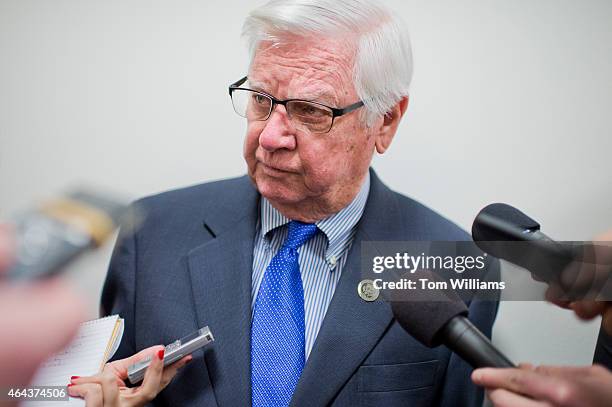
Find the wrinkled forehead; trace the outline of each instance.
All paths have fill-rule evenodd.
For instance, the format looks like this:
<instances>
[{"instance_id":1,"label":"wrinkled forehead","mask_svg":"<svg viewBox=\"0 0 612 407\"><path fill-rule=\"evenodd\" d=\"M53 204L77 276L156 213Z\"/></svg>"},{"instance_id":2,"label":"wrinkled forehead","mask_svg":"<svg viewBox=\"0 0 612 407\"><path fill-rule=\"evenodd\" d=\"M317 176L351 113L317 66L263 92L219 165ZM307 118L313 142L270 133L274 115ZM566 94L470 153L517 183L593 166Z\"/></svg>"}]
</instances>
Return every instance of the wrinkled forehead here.
<instances>
[{"instance_id":1,"label":"wrinkled forehead","mask_svg":"<svg viewBox=\"0 0 612 407\"><path fill-rule=\"evenodd\" d=\"M284 37L280 39L261 41L257 48L248 74L249 78L249 85L257 89L270 93L279 98L307 98L337 104L347 99L354 98L353 71L355 55L354 43L346 39L334 39L318 37L307 38L299 37Z\"/></svg>"}]
</instances>

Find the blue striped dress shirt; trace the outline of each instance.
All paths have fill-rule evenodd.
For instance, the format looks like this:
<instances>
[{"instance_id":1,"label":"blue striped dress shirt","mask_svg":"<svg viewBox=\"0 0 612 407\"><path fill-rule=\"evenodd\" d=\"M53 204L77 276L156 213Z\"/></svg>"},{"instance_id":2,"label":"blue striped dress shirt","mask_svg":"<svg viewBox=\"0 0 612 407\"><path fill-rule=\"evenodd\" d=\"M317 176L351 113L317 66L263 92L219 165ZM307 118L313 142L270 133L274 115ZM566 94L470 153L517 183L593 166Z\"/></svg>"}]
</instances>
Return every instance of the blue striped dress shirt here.
<instances>
[{"instance_id":1,"label":"blue striped dress shirt","mask_svg":"<svg viewBox=\"0 0 612 407\"><path fill-rule=\"evenodd\" d=\"M369 172L359 192L350 204L337 213L316 223L320 231L299 249L299 263L304 292L305 326L305 357L308 358L334 293L347 259L349 249L353 241L357 224L362 215L369 193L370 181ZM265 270L274 256L278 252L288 233L287 226L290 220L273 207L267 199L261 197L260 213L254 245L252 276L252 302L251 307L253 311L258 292Z\"/></svg>"}]
</instances>

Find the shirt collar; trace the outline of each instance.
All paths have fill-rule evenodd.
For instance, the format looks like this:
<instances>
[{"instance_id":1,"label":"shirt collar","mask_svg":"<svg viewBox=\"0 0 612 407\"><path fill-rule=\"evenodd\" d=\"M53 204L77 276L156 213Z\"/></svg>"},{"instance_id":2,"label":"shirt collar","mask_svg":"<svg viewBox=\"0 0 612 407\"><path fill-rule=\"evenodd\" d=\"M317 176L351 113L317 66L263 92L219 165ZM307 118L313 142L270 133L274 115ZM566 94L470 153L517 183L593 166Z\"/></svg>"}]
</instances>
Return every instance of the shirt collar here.
<instances>
[{"instance_id":1,"label":"shirt collar","mask_svg":"<svg viewBox=\"0 0 612 407\"><path fill-rule=\"evenodd\" d=\"M344 208L338 212L330 216L315 223L320 230L324 233L328 241L328 246L326 254L327 259L333 258L338 258L341 254L349 245L355 227L362 215L369 194L370 184L370 175L369 171L358 193L352 201ZM290 219L281 214L263 195L261 201L260 217L262 236L266 237L269 232L290 222Z\"/></svg>"}]
</instances>

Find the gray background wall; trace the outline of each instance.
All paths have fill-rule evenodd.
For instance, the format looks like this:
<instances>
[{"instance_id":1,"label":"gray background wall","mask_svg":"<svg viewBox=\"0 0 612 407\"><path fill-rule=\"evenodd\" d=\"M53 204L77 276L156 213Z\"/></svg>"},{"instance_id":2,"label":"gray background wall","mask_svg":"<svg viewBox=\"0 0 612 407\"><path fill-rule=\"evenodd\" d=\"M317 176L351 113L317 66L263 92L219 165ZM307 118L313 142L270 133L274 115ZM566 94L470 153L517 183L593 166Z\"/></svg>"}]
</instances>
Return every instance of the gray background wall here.
<instances>
[{"instance_id":1,"label":"gray background wall","mask_svg":"<svg viewBox=\"0 0 612 407\"><path fill-rule=\"evenodd\" d=\"M233 113L226 88L247 71L247 52L238 34L246 13L262 1L226 0L222 2L191 1L109 0L102 1L0 0L0 218L74 184L85 183L112 188L131 198L190 184L242 174L246 170L240 155L245 123ZM388 1L410 24L415 58L415 72L409 109L389 153L375 160L374 167L389 186L427 204L467 229L479 208L496 200L511 203L538 219L550 235L565 240L585 239L612 227L612 144L610 114L612 107L612 3L606 0L538 0L404 1ZM514 359L543 363L589 364L599 322L579 323L571 314L543 303L502 303L493 339ZM67 275L90 299L90 316L96 316L98 298L112 244L72 265Z\"/></svg>"}]
</instances>

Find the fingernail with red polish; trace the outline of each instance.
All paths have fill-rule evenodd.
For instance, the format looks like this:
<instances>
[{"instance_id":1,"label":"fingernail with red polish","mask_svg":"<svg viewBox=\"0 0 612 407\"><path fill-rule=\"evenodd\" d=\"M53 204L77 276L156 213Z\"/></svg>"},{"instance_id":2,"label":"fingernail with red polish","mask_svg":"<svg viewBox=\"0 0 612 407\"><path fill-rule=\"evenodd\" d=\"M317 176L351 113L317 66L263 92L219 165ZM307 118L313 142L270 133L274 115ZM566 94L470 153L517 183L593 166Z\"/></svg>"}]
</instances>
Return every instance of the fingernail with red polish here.
<instances>
[{"instance_id":1,"label":"fingernail with red polish","mask_svg":"<svg viewBox=\"0 0 612 407\"><path fill-rule=\"evenodd\" d=\"M71 380L74 380L80 378L80 376L71 376Z\"/></svg>"},{"instance_id":2,"label":"fingernail with red polish","mask_svg":"<svg viewBox=\"0 0 612 407\"><path fill-rule=\"evenodd\" d=\"M66 386L69 387L74 386L72 385L74 384L70 383Z\"/></svg>"},{"instance_id":3,"label":"fingernail with red polish","mask_svg":"<svg viewBox=\"0 0 612 407\"><path fill-rule=\"evenodd\" d=\"M159 359L162 360L164 357L165 350L163 349L161 350L159 350L157 354Z\"/></svg>"}]
</instances>

